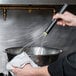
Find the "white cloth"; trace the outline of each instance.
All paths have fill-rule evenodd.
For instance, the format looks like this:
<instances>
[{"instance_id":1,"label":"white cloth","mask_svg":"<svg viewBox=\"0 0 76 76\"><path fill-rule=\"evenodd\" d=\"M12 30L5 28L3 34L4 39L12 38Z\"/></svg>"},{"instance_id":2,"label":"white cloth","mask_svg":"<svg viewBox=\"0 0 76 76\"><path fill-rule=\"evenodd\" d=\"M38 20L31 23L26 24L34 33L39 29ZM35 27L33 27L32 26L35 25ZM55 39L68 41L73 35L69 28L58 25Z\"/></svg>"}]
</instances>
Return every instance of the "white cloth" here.
<instances>
[{"instance_id":1,"label":"white cloth","mask_svg":"<svg viewBox=\"0 0 76 76\"><path fill-rule=\"evenodd\" d=\"M23 68L25 64L29 63L34 67L38 67L38 65L34 63L31 59L26 53L27 52L22 52L22 53L14 57L11 61L7 63L6 68L10 73L14 76L14 75L11 70L13 69L13 66L20 68Z\"/></svg>"},{"instance_id":2,"label":"white cloth","mask_svg":"<svg viewBox=\"0 0 76 76\"><path fill-rule=\"evenodd\" d=\"M7 54L3 51L5 50L0 49L0 73L2 73L6 75L8 74L8 71L6 69L6 65L8 61Z\"/></svg>"}]
</instances>

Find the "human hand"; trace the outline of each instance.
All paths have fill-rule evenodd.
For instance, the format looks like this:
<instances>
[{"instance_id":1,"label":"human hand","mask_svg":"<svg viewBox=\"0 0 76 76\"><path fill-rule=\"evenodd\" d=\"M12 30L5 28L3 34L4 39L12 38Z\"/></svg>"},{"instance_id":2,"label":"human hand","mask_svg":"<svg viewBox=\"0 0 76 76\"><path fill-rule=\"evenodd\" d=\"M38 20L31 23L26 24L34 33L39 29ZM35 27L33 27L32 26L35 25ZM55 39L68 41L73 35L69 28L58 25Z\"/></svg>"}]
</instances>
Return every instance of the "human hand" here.
<instances>
[{"instance_id":1,"label":"human hand","mask_svg":"<svg viewBox=\"0 0 76 76\"><path fill-rule=\"evenodd\" d=\"M29 64L28 64L24 66L25 67L21 69L19 68L13 67L15 68L11 71L17 76L34 76L33 73L33 67Z\"/></svg>"},{"instance_id":2,"label":"human hand","mask_svg":"<svg viewBox=\"0 0 76 76\"><path fill-rule=\"evenodd\" d=\"M27 64L23 67L25 68L19 69L21 68L15 68L11 71L17 76L52 76L50 75L49 75L48 70L48 66L41 67L37 67L35 68L34 66L34 68L29 64Z\"/></svg>"},{"instance_id":3,"label":"human hand","mask_svg":"<svg viewBox=\"0 0 76 76\"><path fill-rule=\"evenodd\" d=\"M61 19L56 23L59 25L61 25L66 26L64 25L72 26L76 26L76 16L73 14L69 12L65 12L62 14L57 13L57 14L52 17L55 19Z\"/></svg>"}]
</instances>

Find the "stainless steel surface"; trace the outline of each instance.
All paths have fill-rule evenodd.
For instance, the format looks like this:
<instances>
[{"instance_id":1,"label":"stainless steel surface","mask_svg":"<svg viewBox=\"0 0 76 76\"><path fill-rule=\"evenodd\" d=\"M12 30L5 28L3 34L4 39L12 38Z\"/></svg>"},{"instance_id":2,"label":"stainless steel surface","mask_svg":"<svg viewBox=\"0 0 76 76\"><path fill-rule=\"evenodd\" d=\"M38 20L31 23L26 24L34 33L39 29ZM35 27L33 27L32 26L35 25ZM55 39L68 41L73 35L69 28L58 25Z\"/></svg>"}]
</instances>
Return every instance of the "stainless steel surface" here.
<instances>
[{"instance_id":1,"label":"stainless steel surface","mask_svg":"<svg viewBox=\"0 0 76 76\"><path fill-rule=\"evenodd\" d=\"M57 60L59 55L59 54L63 51L55 48L43 47L29 47L31 48L27 48L26 51L26 52L34 62L40 66L43 66L48 65Z\"/></svg>"},{"instance_id":2,"label":"stainless steel surface","mask_svg":"<svg viewBox=\"0 0 76 76\"><path fill-rule=\"evenodd\" d=\"M21 49L20 51L21 47L14 47L5 49L6 51L4 52L14 55L16 55L21 53Z\"/></svg>"},{"instance_id":3,"label":"stainless steel surface","mask_svg":"<svg viewBox=\"0 0 76 76\"><path fill-rule=\"evenodd\" d=\"M23 10L9 10L8 12L8 16L6 21L4 21L2 16L0 13L0 50L2 51L7 48L12 47L16 47L23 46L29 43L30 42L34 41L38 36L42 33L49 23L51 19L52 14L51 13L50 11L32 11L32 13L27 13L29 12L25 10L21 11ZM54 47L62 49L65 51L69 50L69 51L73 49L74 50L76 50L76 34L75 36L76 32L76 28L74 27L64 27L64 28L61 26L55 26L51 32L50 32L45 41L47 42L43 44L46 46L53 47ZM40 42L38 41L36 42L34 43L36 43ZM74 7L70 9L76 8ZM69 35L71 34L72 36Z\"/></svg>"},{"instance_id":4,"label":"stainless steel surface","mask_svg":"<svg viewBox=\"0 0 76 76\"><path fill-rule=\"evenodd\" d=\"M51 4L61 4L65 3L72 4L76 4L76 0L0 0L0 4L40 4L38 5L43 4L48 4L46 5Z\"/></svg>"},{"instance_id":5,"label":"stainless steel surface","mask_svg":"<svg viewBox=\"0 0 76 76\"><path fill-rule=\"evenodd\" d=\"M62 52L63 51L55 48L42 47L31 47L27 49L26 52L30 55L44 55L42 56L49 55L53 55L58 54Z\"/></svg>"},{"instance_id":6,"label":"stainless steel surface","mask_svg":"<svg viewBox=\"0 0 76 76\"><path fill-rule=\"evenodd\" d=\"M25 50L24 50L34 62L40 66L47 65L57 60L57 59L59 55L59 54L63 51L55 48L43 47L28 47L30 48L25 48ZM19 47L14 47L12 48L7 48L6 50L7 56L8 54L9 61L15 56L20 53L22 52L18 50L22 49Z\"/></svg>"}]
</instances>

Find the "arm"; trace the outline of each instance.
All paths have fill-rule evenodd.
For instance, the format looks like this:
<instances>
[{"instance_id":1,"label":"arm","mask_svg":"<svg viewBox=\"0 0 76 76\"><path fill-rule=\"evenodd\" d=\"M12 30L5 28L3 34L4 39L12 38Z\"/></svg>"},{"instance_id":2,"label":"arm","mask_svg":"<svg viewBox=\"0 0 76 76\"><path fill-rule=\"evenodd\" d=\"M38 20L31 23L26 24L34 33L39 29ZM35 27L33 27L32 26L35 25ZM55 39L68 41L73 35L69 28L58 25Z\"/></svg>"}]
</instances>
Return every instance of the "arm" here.
<instances>
[{"instance_id":1,"label":"arm","mask_svg":"<svg viewBox=\"0 0 76 76\"><path fill-rule=\"evenodd\" d=\"M17 68L15 68L12 70L15 75L18 76L50 76L48 72L48 67L47 69L48 66L41 67L33 68L30 64L26 64L28 65L25 65L25 67L21 69Z\"/></svg>"},{"instance_id":2,"label":"arm","mask_svg":"<svg viewBox=\"0 0 76 76\"><path fill-rule=\"evenodd\" d=\"M57 24L65 26L65 25L72 26L76 26L76 15L73 14L69 12L64 12L63 14L59 14L59 13L53 16L54 19L62 19L58 21Z\"/></svg>"}]
</instances>

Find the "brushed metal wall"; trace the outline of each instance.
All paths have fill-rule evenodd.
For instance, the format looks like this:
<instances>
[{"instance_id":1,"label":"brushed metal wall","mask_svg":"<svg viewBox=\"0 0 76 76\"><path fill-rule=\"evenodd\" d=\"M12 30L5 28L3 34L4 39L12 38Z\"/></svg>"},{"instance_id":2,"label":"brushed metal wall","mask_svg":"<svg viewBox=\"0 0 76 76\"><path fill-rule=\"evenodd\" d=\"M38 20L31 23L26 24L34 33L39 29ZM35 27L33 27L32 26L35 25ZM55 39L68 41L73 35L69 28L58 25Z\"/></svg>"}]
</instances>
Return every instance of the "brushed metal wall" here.
<instances>
[{"instance_id":1,"label":"brushed metal wall","mask_svg":"<svg viewBox=\"0 0 76 76\"><path fill-rule=\"evenodd\" d=\"M35 38L36 37L37 39L37 36L43 31L43 27L44 29L48 24L49 20L50 22L51 17L50 12L46 13L48 12L42 13L45 11L41 12L37 11L36 12L34 11L31 13L27 12L29 11L23 10L24 11L20 10L10 10L6 13L8 14L6 21L4 21L2 16L0 13L0 24L1 22L0 27L0 48L1 46L0 50L1 48L12 47L21 46L28 43L32 41L34 37Z\"/></svg>"},{"instance_id":2,"label":"brushed metal wall","mask_svg":"<svg viewBox=\"0 0 76 76\"><path fill-rule=\"evenodd\" d=\"M6 13L8 14L6 21L3 20L2 14L0 14L0 51L4 49L12 47L23 46L35 40L35 44L33 45L39 45L40 41L41 40L37 40L36 42L36 38L39 37L42 32L46 29L48 25L51 20L51 12L47 11L32 11L32 13L28 13L28 11L24 10L25 11L19 10L10 10ZM72 50L72 51L76 50L76 27L66 27L58 26L56 25L50 32L47 37L46 37L44 42L44 46L47 46L55 48L63 49L64 51L68 51Z\"/></svg>"}]
</instances>

